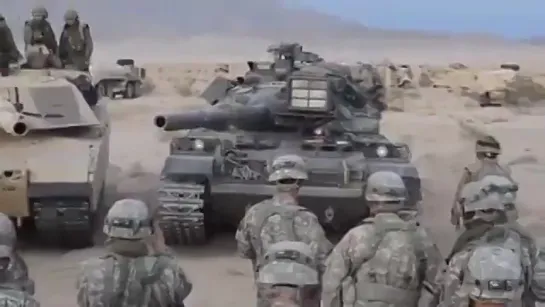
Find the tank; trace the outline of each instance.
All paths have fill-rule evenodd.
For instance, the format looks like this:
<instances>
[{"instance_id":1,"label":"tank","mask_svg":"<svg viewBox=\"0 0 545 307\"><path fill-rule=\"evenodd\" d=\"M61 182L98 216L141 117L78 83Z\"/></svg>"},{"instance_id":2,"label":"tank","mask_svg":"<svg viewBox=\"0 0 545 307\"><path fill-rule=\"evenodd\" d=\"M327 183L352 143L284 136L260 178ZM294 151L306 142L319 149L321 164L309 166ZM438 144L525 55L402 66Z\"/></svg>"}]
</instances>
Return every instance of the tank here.
<instances>
[{"instance_id":1,"label":"tank","mask_svg":"<svg viewBox=\"0 0 545 307\"><path fill-rule=\"evenodd\" d=\"M285 81L249 83L242 77L232 80L217 78L201 95L211 105L203 109L155 116L154 125L164 131L186 130L184 136L173 138L170 144L170 154L165 160L158 193L160 225L168 244L204 244L217 229L237 225L248 207L273 195L275 187L267 182L268 171L274 158L282 154L296 154L305 158L309 171L309 179L300 190L300 203L314 212L328 231L342 233L360 222L368 213L364 193L366 180L371 173L382 170L393 170L402 175L408 187L410 204L415 206L421 200L420 181L417 169L410 163L411 155L407 145L393 142L379 132L381 110L380 87L364 89L352 80L349 69L340 65L322 62L300 68Z\"/></svg>"},{"instance_id":2,"label":"tank","mask_svg":"<svg viewBox=\"0 0 545 307\"><path fill-rule=\"evenodd\" d=\"M88 74L84 72L56 69L42 69L38 70L22 69L0 79L0 148L0 211L17 220L17 226L43 241L65 245L69 247L82 247L92 245L95 216L102 205L104 199L106 171L109 159L109 139L110 129L106 106L98 101L96 91Z\"/></svg>"}]
</instances>

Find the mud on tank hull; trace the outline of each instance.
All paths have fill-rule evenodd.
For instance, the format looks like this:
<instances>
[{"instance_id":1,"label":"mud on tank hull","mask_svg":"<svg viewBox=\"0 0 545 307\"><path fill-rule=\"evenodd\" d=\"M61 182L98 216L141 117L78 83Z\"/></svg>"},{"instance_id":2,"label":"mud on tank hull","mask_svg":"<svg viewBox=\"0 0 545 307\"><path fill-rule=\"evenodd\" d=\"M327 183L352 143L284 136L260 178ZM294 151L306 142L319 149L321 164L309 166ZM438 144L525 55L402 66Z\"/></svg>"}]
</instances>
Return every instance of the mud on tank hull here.
<instances>
[{"instance_id":1,"label":"mud on tank hull","mask_svg":"<svg viewBox=\"0 0 545 307\"><path fill-rule=\"evenodd\" d=\"M237 226L249 206L271 197L275 189L273 185L265 184L246 183L218 182L204 174L187 176L181 181L162 180L159 190L159 223L167 244L172 245L202 245L206 243L215 230L220 226ZM334 187L306 185L301 188L299 196L300 203L316 214L327 233L343 234L363 220L370 213L364 197L364 181L347 187ZM409 202L415 204L420 201L420 180L415 176L403 178L410 191ZM371 172L392 168L392 164L378 163L370 168ZM417 172L412 166L401 164L396 167L408 167Z\"/></svg>"}]
</instances>

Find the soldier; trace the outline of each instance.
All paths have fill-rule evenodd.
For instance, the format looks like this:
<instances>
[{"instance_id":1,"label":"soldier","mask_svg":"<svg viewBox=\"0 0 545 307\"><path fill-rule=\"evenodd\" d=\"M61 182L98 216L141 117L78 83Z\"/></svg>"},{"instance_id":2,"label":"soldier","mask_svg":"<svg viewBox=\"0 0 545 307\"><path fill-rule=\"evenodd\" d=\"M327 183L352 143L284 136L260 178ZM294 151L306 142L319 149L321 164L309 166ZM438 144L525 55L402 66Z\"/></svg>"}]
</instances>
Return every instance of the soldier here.
<instances>
[{"instance_id":1,"label":"soldier","mask_svg":"<svg viewBox=\"0 0 545 307\"><path fill-rule=\"evenodd\" d=\"M50 24L47 20L48 16L48 12L44 6L38 6L32 9L32 19L25 21L24 33L25 51L26 52L29 46L38 45L45 45L49 50L52 54L57 55L57 44L55 35L53 30Z\"/></svg>"},{"instance_id":2,"label":"soldier","mask_svg":"<svg viewBox=\"0 0 545 307\"><path fill-rule=\"evenodd\" d=\"M456 242L452 252L447 259L448 267L444 277L443 292L440 307L481 306L531 306L535 305L535 300L528 290L536 256L531 254L530 248L519 232L515 231L507 224L500 224L507 219L501 194L483 192L483 181L468 183L461 192L464 197L464 223L467 229Z\"/></svg>"},{"instance_id":3,"label":"soldier","mask_svg":"<svg viewBox=\"0 0 545 307\"><path fill-rule=\"evenodd\" d=\"M108 252L105 256L87 261L83 264L81 273L76 284L78 292L77 299L79 307L114 306L156 306L160 307L175 306L184 306L184 300L192 290L192 285L188 280L173 256L163 253L158 253L150 246L148 240L153 234L153 224L148 207L144 202L132 199L125 199L115 202L106 215L103 231L107 236L106 245Z\"/></svg>"},{"instance_id":4,"label":"soldier","mask_svg":"<svg viewBox=\"0 0 545 307\"><path fill-rule=\"evenodd\" d=\"M25 307L39 307L40 305L38 301L29 293L21 289L14 287L11 280L12 278L12 268L14 259L13 256L13 249L5 245L0 245L0 305L4 306Z\"/></svg>"},{"instance_id":5,"label":"soldier","mask_svg":"<svg viewBox=\"0 0 545 307\"><path fill-rule=\"evenodd\" d=\"M79 70L85 71L89 71L90 60L93 52L93 42L89 25L80 21L77 11L73 10L67 10L64 16L65 24L59 40L59 57L65 67L72 67Z\"/></svg>"},{"instance_id":6,"label":"soldier","mask_svg":"<svg viewBox=\"0 0 545 307\"><path fill-rule=\"evenodd\" d=\"M492 136L486 136L476 141L476 153L477 161L467 166L457 187L453 205L451 209L451 222L458 230L460 226L460 220L463 214L458 200L460 197L461 190L463 189L464 185L470 182L477 181L488 175L499 175L511 179L510 170L499 165L498 158L501 153L501 147L499 142Z\"/></svg>"},{"instance_id":7,"label":"soldier","mask_svg":"<svg viewBox=\"0 0 545 307\"><path fill-rule=\"evenodd\" d=\"M0 68L4 76L8 74L9 66L10 63L16 62L22 59L22 56L17 47L14 41L13 35L11 30L6 21L4 16L0 13Z\"/></svg>"},{"instance_id":8,"label":"soldier","mask_svg":"<svg viewBox=\"0 0 545 307\"><path fill-rule=\"evenodd\" d=\"M0 245L9 247L12 253L11 258L10 265L3 281L3 285L8 285L12 288L27 292L28 294L33 295L34 293L34 281L29 278L28 267L25 261L19 254L16 249L17 238L16 237L16 230L10 218L4 214L0 212Z\"/></svg>"},{"instance_id":9,"label":"soldier","mask_svg":"<svg viewBox=\"0 0 545 307\"><path fill-rule=\"evenodd\" d=\"M378 171L369 176L365 195L371 211L371 217L365 219L362 224L350 230L333 250L326 263L327 269L323 276L323 290L322 294L324 307L346 306L418 306L435 306L438 299L439 287L435 284L441 259L435 259L437 249L428 237L422 237L415 219L404 220L397 214L403 209L407 196L406 188L399 174L388 171ZM349 299L345 297L346 279L353 283L353 297Z\"/></svg>"},{"instance_id":10,"label":"soldier","mask_svg":"<svg viewBox=\"0 0 545 307\"><path fill-rule=\"evenodd\" d=\"M62 68L62 64L57 56L57 44L54 32L50 24L47 20L48 14L47 10L41 6L37 6L32 11L32 19L25 22L24 34L26 62L23 67L26 68L36 69L51 68Z\"/></svg>"},{"instance_id":11,"label":"soldier","mask_svg":"<svg viewBox=\"0 0 545 307\"><path fill-rule=\"evenodd\" d=\"M262 267L257 276L258 296L265 302L267 302L266 306L272 306L285 307L289 306L306 307L320 307L320 281L319 264L309 246L303 242L287 241L281 241L270 246L265 255Z\"/></svg>"},{"instance_id":12,"label":"soldier","mask_svg":"<svg viewBox=\"0 0 545 307\"><path fill-rule=\"evenodd\" d=\"M241 222L236 234L236 239L238 243L238 251L241 257L252 260L254 272L256 277L264 255L270 245L282 241L300 241L309 245L319 263L323 263L333 246L326 237L317 217L305 208L298 205L297 196L302 183L308 179L305 163L301 157L294 155L285 155L277 158L272 163L270 176L268 180L276 184L276 192L273 198L265 200L249 208ZM322 267L319 272L324 272Z\"/></svg>"}]
</instances>

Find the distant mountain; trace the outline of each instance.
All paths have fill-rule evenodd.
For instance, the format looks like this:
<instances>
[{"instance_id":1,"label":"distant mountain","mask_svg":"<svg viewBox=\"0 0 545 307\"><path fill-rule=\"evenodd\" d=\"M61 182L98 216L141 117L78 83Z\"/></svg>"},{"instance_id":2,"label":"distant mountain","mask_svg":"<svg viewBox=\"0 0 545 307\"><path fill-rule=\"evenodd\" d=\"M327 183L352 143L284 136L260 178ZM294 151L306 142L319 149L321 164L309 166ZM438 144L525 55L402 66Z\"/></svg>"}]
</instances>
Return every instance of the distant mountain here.
<instances>
[{"instance_id":1,"label":"distant mountain","mask_svg":"<svg viewBox=\"0 0 545 307\"><path fill-rule=\"evenodd\" d=\"M76 0L40 0L49 9L50 19L58 30L61 26L64 11L72 6L79 11L83 20L91 25L93 35L96 39L107 40L117 40L125 38L144 37L158 38L191 36L207 34L222 35L252 36L277 40L294 40L305 38L312 40L358 38L387 38L402 39L408 35L412 38L449 37L441 34L370 29L356 22L345 21L341 18L310 10L290 9L283 6L281 0L163 0L96 0L92 1ZM29 17L33 1L9 1L2 5L2 10L17 37L22 36L22 25L24 20Z\"/></svg>"}]
</instances>

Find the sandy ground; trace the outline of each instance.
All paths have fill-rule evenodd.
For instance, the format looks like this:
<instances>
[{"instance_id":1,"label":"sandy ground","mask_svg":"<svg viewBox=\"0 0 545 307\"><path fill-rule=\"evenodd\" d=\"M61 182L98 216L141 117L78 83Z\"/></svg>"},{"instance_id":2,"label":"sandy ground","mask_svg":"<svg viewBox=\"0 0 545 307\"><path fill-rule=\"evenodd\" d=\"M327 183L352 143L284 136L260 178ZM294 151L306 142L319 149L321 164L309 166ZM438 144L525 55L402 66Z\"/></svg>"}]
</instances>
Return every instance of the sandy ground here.
<instances>
[{"instance_id":1,"label":"sandy ground","mask_svg":"<svg viewBox=\"0 0 545 307\"><path fill-rule=\"evenodd\" d=\"M386 113L382 130L391 138L409 143L413 152L413 159L423 175L425 192L423 209L426 225L430 227L442 250L446 252L454 237L454 231L448 222L447 213L452 200L455 186L464 165L473 161L474 128L488 131L499 138L505 148L503 158L506 162L525 155L537 159L537 163L512 166L514 175L521 185L520 205L523 212L522 220L538 236L545 235L545 228L540 227L539 220L545 217L545 208L540 208L542 187L545 177L545 143L541 140L545 126L545 112L538 106L523 110L515 110L500 108L483 110L467 99L453 96L440 89L420 89L420 98L407 98L404 102L406 111ZM107 101L111 114L113 130L111 140L111 168L109 178L109 202L125 196L136 196L152 201L158 173L167 154L168 142L161 138L152 125L153 116L162 112L171 112L204 103L197 98L183 97L202 87L212 75L213 65L177 64L178 58L173 58L170 64L157 64L147 66L155 88L152 93L132 101ZM186 305L204 307L234 306L245 307L254 306L254 293L251 276L250 263L237 257L232 236L224 235L205 248L187 248L177 250L180 262L195 285ZM30 268L30 273L36 282L37 295L43 306L76 306L74 284L79 262L89 257L101 255L103 249L98 246L90 249L66 251L28 247L23 251ZM386 45L390 57L409 61L413 53L418 60L432 59L445 64L457 61L463 56L477 63L498 60L495 65L515 54L513 49L498 50L494 47L479 46L479 52L464 54L460 49L439 59L444 46L435 48L431 42L419 49L413 43L407 50L400 46ZM536 59L544 53L532 53L533 49L524 49L518 56L529 62L531 53L536 64L542 64ZM169 62L164 55L152 62ZM351 50L344 53L357 55L359 50ZM188 93L187 82L194 83ZM487 55L494 53L496 58L490 59ZM378 47L363 52L375 52ZM242 63L236 70L245 69ZM346 61L353 61L357 57L353 56Z\"/></svg>"}]
</instances>

